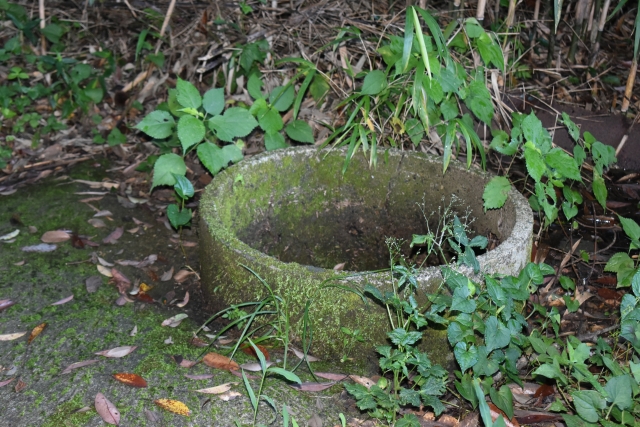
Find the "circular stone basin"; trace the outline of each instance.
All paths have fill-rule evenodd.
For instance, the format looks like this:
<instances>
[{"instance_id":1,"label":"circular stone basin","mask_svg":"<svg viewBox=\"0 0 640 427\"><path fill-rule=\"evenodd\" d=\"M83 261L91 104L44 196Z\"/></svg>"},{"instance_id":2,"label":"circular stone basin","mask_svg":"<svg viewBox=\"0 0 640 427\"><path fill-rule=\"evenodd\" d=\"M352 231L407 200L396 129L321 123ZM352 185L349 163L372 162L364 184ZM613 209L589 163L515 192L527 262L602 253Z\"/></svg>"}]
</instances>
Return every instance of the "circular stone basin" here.
<instances>
[{"instance_id":1,"label":"circular stone basin","mask_svg":"<svg viewBox=\"0 0 640 427\"><path fill-rule=\"evenodd\" d=\"M315 148L302 147L275 151L250 158L219 173L207 187L200 201L200 247L203 290L209 306L216 312L230 305L259 300L267 296L267 289L245 266L257 273L286 304L294 340L301 340L304 310L307 305L313 329L312 354L327 358L340 358L343 354L343 334L339 327L360 330L365 339L363 343L357 342L348 356L356 358L371 355L375 345L387 344L388 318L385 310L368 299L366 303L352 290L361 290L367 282L383 290L391 289L389 272L375 273L368 272L389 267L389 251L385 242L386 237L395 237L410 242L413 234L426 234L426 217L451 204L460 217L468 212L474 220L471 235L495 236L501 244L478 257L482 272L517 275L530 259L533 218L529 204L521 194L512 188L504 208L484 212L482 196L485 185L493 175L474 169L469 170L453 162L443 176L441 159L420 153L391 150L379 155L377 168L371 168L362 153L353 157L345 174L342 173L345 157L345 150L319 151ZM426 330L422 340L434 362L448 363L451 354L444 330ZM418 302L425 302L425 293L434 293L443 282L439 267L420 268ZM344 271L336 272L332 267L345 262ZM470 275L470 270L460 267L460 271Z\"/></svg>"}]
</instances>

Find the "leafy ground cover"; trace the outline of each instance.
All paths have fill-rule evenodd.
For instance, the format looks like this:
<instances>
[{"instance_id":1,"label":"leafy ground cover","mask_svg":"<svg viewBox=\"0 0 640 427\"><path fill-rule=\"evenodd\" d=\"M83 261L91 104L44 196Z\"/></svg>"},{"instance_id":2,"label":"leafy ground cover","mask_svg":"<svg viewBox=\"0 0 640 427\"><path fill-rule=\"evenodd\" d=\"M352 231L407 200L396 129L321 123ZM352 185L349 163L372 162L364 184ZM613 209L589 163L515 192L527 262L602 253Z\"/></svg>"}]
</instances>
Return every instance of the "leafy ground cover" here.
<instances>
[{"instance_id":1,"label":"leafy ground cover","mask_svg":"<svg viewBox=\"0 0 640 427\"><path fill-rule=\"evenodd\" d=\"M390 281L395 292L382 294L362 288L362 294L386 306L390 314L389 343L377 343L380 369L374 379L351 375L347 388L361 412L349 424L428 425L431 416L454 426L479 414L484 424L561 422L567 425L638 425L638 360L640 276L637 269L640 229L635 221L637 208L637 174L611 171L617 156L630 151L624 141L600 141L577 127L568 115L557 114L556 125L567 131L572 140L568 148L555 145L552 132L519 104L576 102L589 109L618 109L634 118L639 106L632 93L637 62L637 4L553 1L541 7L496 2L477 12L475 3L434 4L428 9L377 1L365 6L337 2L270 3L257 1L198 7L90 4L74 10L52 3L37 11L34 5L0 1L0 194L2 194L2 337L7 349L1 366L7 378L1 390L11 403L3 420L30 413L38 423L117 424L120 417L150 424L180 425L207 419L206 407L176 377L159 373L166 368L186 367L191 356L207 366L238 374L237 388L243 397L233 400L231 373L206 390L245 405L237 409L237 423L293 423L285 406L292 397L279 398L263 386L276 378L308 393L335 386L345 375L328 374L328 384L303 369L314 362L270 365L268 344L289 339L277 294L262 302L248 302L221 314L236 327L231 354L235 359L242 345L259 364L245 365L239 374L236 362L209 350L200 350L185 329L160 343L157 307L199 305L195 280L189 298L180 285L197 278L197 263L177 250L162 258L177 262L175 269L159 268L157 252L113 253L119 241L151 236L151 225L180 231L164 239L177 247L189 245L199 191L221 169L263 150L273 150L296 144L348 147L345 170L352 155L367 155L372 168L384 164L384 150L390 148L419 149L442 157L444 173L452 160L494 169L500 174L485 190L485 208L496 209L504 202L505 189L513 182L529 199L536 213L539 240L532 264L518 278L485 277L478 284L447 270L445 285L451 295L431 295L428 307L416 307L412 266L392 255ZM85 218L69 214L70 206L50 203L41 210L20 205L27 185L64 174L67 166L103 155L112 178L83 179L95 188L79 205ZM175 389L158 388L135 395L135 406L113 387L72 389L59 372L64 362L87 361L90 352L129 360L112 380L129 386L175 382ZM454 374L430 363L428 355L416 346L426 324L439 324L447 329L457 364ZM468 236L460 223L446 224L448 246L460 261L473 263L473 249L485 236ZM21 276L41 274L48 283L77 282L64 296L56 287L43 288L42 297L51 296L48 307L22 291L19 283L35 285ZM66 322L76 311L102 340L91 339L81 359L62 351L78 334L87 338L93 333ZM250 309L264 310L276 330L270 341L248 332L254 318ZM181 354L170 359L157 355L151 369L133 348L174 345ZM41 415L30 410L52 397L28 385L38 383L64 396L61 409L48 406ZM146 210L150 219L122 214L112 228L107 204ZM143 338L124 338L131 325L116 322L121 317L143 322L149 329ZM337 415L320 411L293 415L318 425L321 412L328 423L348 422ZM137 283L113 264L116 258L149 277ZM55 276L61 261L80 264L73 276ZM53 348L53 366L31 357ZM103 279L93 271L108 277L115 288L89 290ZM179 328L182 312L162 318ZM104 376L104 367L72 367ZM345 350L359 331L345 330ZM415 236L413 244L424 246L433 236ZM167 411L160 415L150 411L148 403ZM174 421L193 411L191 421ZM217 346L230 344L214 334ZM142 284L155 281L155 293ZM177 289L161 289L163 281ZM262 377L249 378L252 368Z\"/></svg>"}]
</instances>

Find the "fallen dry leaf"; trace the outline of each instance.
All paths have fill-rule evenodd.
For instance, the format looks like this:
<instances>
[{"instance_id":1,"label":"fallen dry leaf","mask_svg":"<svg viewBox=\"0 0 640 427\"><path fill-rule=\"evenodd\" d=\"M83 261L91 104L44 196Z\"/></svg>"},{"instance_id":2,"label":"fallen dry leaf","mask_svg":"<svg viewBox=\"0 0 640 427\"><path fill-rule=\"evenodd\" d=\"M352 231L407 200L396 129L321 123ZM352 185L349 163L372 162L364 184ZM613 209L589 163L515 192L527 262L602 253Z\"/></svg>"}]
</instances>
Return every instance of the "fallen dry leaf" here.
<instances>
[{"instance_id":1,"label":"fallen dry leaf","mask_svg":"<svg viewBox=\"0 0 640 427\"><path fill-rule=\"evenodd\" d=\"M227 357L213 352L209 352L204 356L202 362L206 365L218 369L228 370L231 371L240 369L239 365L234 361Z\"/></svg>"},{"instance_id":2,"label":"fallen dry leaf","mask_svg":"<svg viewBox=\"0 0 640 427\"><path fill-rule=\"evenodd\" d=\"M25 252L32 252L43 253L55 251L54 250L58 247L54 244L50 244L42 243L40 244L22 247L21 250Z\"/></svg>"},{"instance_id":3,"label":"fallen dry leaf","mask_svg":"<svg viewBox=\"0 0 640 427\"><path fill-rule=\"evenodd\" d=\"M240 348L244 353L249 355L255 358L258 358L257 354L255 350L251 344L245 344L240 347ZM260 351L263 355L266 360L269 361L270 359L269 353L267 349L263 345L257 344L256 346Z\"/></svg>"},{"instance_id":4,"label":"fallen dry leaf","mask_svg":"<svg viewBox=\"0 0 640 427\"><path fill-rule=\"evenodd\" d=\"M490 410L490 414L493 422L497 420L499 416L502 416L506 427L521 427L515 417L509 420L506 414L500 409L491 402L487 402Z\"/></svg>"},{"instance_id":5,"label":"fallen dry leaf","mask_svg":"<svg viewBox=\"0 0 640 427\"><path fill-rule=\"evenodd\" d=\"M103 243L108 244L113 244L117 243L118 239L122 236L124 231L123 227L117 227L115 230L102 240Z\"/></svg>"},{"instance_id":6,"label":"fallen dry leaf","mask_svg":"<svg viewBox=\"0 0 640 427\"><path fill-rule=\"evenodd\" d=\"M123 357L129 354L135 350L138 346L121 346L110 349L95 353L93 354L100 355L110 358L118 358Z\"/></svg>"},{"instance_id":7,"label":"fallen dry leaf","mask_svg":"<svg viewBox=\"0 0 640 427\"><path fill-rule=\"evenodd\" d=\"M20 230L18 229L14 230L14 231L4 235L0 236L0 241L8 241L16 237L17 237L20 232Z\"/></svg>"},{"instance_id":8,"label":"fallen dry leaf","mask_svg":"<svg viewBox=\"0 0 640 427\"><path fill-rule=\"evenodd\" d=\"M302 352L298 350L293 347L289 347L300 360L304 360L306 356L306 361L311 362L319 361L322 360L318 358L311 355L307 353L306 355Z\"/></svg>"},{"instance_id":9,"label":"fallen dry leaf","mask_svg":"<svg viewBox=\"0 0 640 427\"><path fill-rule=\"evenodd\" d=\"M73 363L65 368L61 373L62 374L60 375L69 373L76 369L93 364L99 362L99 360L97 359L91 359L93 360L89 360L78 362Z\"/></svg>"},{"instance_id":10,"label":"fallen dry leaf","mask_svg":"<svg viewBox=\"0 0 640 427\"><path fill-rule=\"evenodd\" d=\"M162 399L157 399L153 402L160 407L168 411L181 415L186 416L190 416L190 410L185 404L180 401L175 400L171 399L161 398Z\"/></svg>"},{"instance_id":11,"label":"fallen dry leaf","mask_svg":"<svg viewBox=\"0 0 640 427\"><path fill-rule=\"evenodd\" d=\"M184 313L181 313L164 320L161 324L161 326L169 326L173 328L179 326L182 321L188 317L188 315Z\"/></svg>"},{"instance_id":12,"label":"fallen dry leaf","mask_svg":"<svg viewBox=\"0 0 640 427\"><path fill-rule=\"evenodd\" d=\"M347 378L349 376L345 374L328 373L324 372L315 372L315 375L322 378L327 379L334 381L341 381Z\"/></svg>"},{"instance_id":13,"label":"fallen dry leaf","mask_svg":"<svg viewBox=\"0 0 640 427\"><path fill-rule=\"evenodd\" d=\"M102 283L102 279L101 277L96 275L97 276L91 276L85 280L85 284L86 286L87 292L92 293L97 292L98 288Z\"/></svg>"},{"instance_id":14,"label":"fallen dry leaf","mask_svg":"<svg viewBox=\"0 0 640 427\"><path fill-rule=\"evenodd\" d=\"M100 273L101 274L107 277L113 277L113 276L110 269L105 267L102 265L98 264L97 267L97 269Z\"/></svg>"},{"instance_id":15,"label":"fallen dry leaf","mask_svg":"<svg viewBox=\"0 0 640 427\"><path fill-rule=\"evenodd\" d=\"M0 387L2 387L6 385L7 385L12 382L15 378L12 378L4 381L0 381Z\"/></svg>"},{"instance_id":16,"label":"fallen dry leaf","mask_svg":"<svg viewBox=\"0 0 640 427\"><path fill-rule=\"evenodd\" d=\"M213 374L202 374L198 375L186 374L184 376L189 379L196 380L203 380L213 378Z\"/></svg>"},{"instance_id":17,"label":"fallen dry leaf","mask_svg":"<svg viewBox=\"0 0 640 427\"><path fill-rule=\"evenodd\" d=\"M26 330L25 332L21 332L8 334L4 334L0 335L0 341L9 341L14 340L23 336L27 333Z\"/></svg>"},{"instance_id":18,"label":"fallen dry leaf","mask_svg":"<svg viewBox=\"0 0 640 427\"><path fill-rule=\"evenodd\" d=\"M181 302L176 304L177 307L182 308L189 302L189 292L187 291L182 301Z\"/></svg>"},{"instance_id":19,"label":"fallen dry leaf","mask_svg":"<svg viewBox=\"0 0 640 427\"><path fill-rule=\"evenodd\" d=\"M120 419L120 414L117 408L101 393L97 393L94 404L97 412L104 421L109 424L115 425L119 425Z\"/></svg>"},{"instance_id":20,"label":"fallen dry leaf","mask_svg":"<svg viewBox=\"0 0 640 427\"><path fill-rule=\"evenodd\" d=\"M193 271L185 270L184 269L179 271L174 275L173 279L177 282L180 283L186 279L189 276L195 273L191 272Z\"/></svg>"},{"instance_id":21,"label":"fallen dry leaf","mask_svg":"<svg viewBox=\"0 0 640 427\"><path fill-rule=\"evenodd\" d=\"M208 394L221 394L226 392L230 389L232 385L236 385L239 383L235 382L228 382L230 383L226 383L216 386L203 389L195 390L197 392Z\"/></svg>"},{"instance_id":22,"label":"fallen dry leaf","mask_svg":"<svg viewBox=\"0 0 640 427\"><path fill-rule=\"evenodd\" d=\"M14 391L17 393L23 390L27 387L27 384L21 380L18 380L14 387Z\"/></svg>"},{"instance_id":23,"label":"fallen dry leaf","mask_svg":"<svg viewBox=\"0 0 640 427\"><path fill-rule=\"evenodd\" d=\"M65 298L50 304L52 306L61 305L66 303L72 300L74 296L73 294Z\"/></svg>"},{"instance_id":24,"label":"fallen dry leaf","mask_svg":"<svg viewBox=\"0 0 640 427\"><path fill-rule=\"evenodd\" d=\"M31 343L44 329L47 325L47 324L45 321L34 328L31 333L28 340L28 343Z\"/></svg>"},{"instance_id":25,"label":"fallen dry leaf","mask_svg":"<svg viewBox=\"0 0 640 427\"><path fill-rule=\"evenodd\" d=\"M355 382L361 385L362 385L368 389L376 383L372 380L366 377L354 375L349 375L349 378L353 380Z\"/></svg>"},{"instance_id":26,"label":"fallen dry leaf","mask_svg":"<svg viewBox=\"0 0 640 427\"><path fill-rule=\"evenodd\" d=\"M94 218L105 217L109 217L113 215L110 211L106 210L100 210L102 211L97 211L95 215L94 213Z\"/></svg>"},{"instance_id":27,"label":"fallen dry leaf","mask_svg":"<svg viewBox=\"0 0 640 427\"><path fill-rule=\"evenodd\" d=\"M105 228L106 226L106 224L101 219L97 218L92 218L88 220L88 222L89 224L96 228Z\"/></svg>"},{"instance_id":28,"label":"fallen dry leaf","mask_svg":"<svg viewBox=\"0 0 640 427\"><path fill-rule=\"evenodd\" d=\"M147 387L147 383L145 379L138 375L134 373L117 373L112 375L116 380L130 386L139 388L143 388Z\"/></svg>"},{"instance_id":29,"label":"fallen dry leaf","mask_svg":"<svg viewBox=\"0 0 640 427\"><path fill-rule=\"evenodd\" d=\"M41 240L44 243L59 243L64 242L70 239L71 235L67 232L62 230L56 230L54 231L47 231L42 235Z\"/></svg>"},{"instance_id":30,"label":"fallen dry leaf","mask_svg":"<svg viewBox=\"0 0 640 427\"><path fill-rule=\"evenodd\" d=\"M337 383L333 382L320 383L316 382L306 382L299 384L291 384L291 388L292 387L301 391L317 392L325 390L331 387Z\"/></svg>"},{"instance_id":31,"label":"fallen dry leaf","mask_svg":"<svg viewBox=\"0 0 640 427\"><path fill-rule=\"evenodd\" d=\"M262 370L261 364L257 362L253 362L249 363L245 363L241 365L240 364L240 368L244 369L244 370L253 372L257 372ZM271 362L266 362L266 367L272 366L275 363Z\"/></svg>"},{"instance_id":32,"label":"fallen dry leaf","mask_svg":"<svg viewBox=\"0 0 640 427\"><path fill-rule=\"evenodd\" d=\"M241 393L231 390L218 396L219 399L225 401L229 401L241 396Z\"/></svg>"},{"instance_id":33,"label":"fallen dry leaf","mask_svg":"<svg viewBox=\"0 0 640 427\"><path fill-rule=\"evenodd\" d=\"M173 275L174 269L174 267L171 267L170 270L169 270L162 274L161 278L159 279L162 281L167 281L171 279Z\"/></svg>"},{"instance_id":34,"label":"fallen dry leaf","mask_svg":"<svg viewBox=\"0 0 640 427\"><path fill-rule=\"evenodd\" d=\"M0 300L0 311L8 308L14 305L15 303L15 302L9 299L4 299Z\"/></svg>"}]
</instances>

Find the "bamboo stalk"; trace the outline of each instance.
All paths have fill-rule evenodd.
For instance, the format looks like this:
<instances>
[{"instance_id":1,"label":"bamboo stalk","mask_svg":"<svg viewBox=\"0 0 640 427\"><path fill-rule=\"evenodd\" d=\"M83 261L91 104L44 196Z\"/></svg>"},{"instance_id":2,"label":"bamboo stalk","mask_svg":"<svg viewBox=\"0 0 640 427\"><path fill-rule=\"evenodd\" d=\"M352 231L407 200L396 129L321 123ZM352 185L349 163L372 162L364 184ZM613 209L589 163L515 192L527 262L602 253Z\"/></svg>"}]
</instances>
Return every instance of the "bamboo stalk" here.
<instances>
[{"instance_id":1,"label":"bamboo stalk","mask_svg":"<svg viewBox=\"0 0 640 427\"><path fill-rule=\"evenodd\" d=\"M598 27L598 31L592 52L590 60L590 64L591 66L595 65L597 55L599 52L600 47L600 43L605 23L606 23L606 19L610 5L610 0L605 0L601 11L600 16Z\"/></svg>"},{"instance_id":2,"label":"bamboo stalk","mask_svg":"<svg viewBox=\"0 0 640 427\"><path fill-rule=\"evenodd\" d=\"M516 0L509 0L509 5L508 12L506 20L506 25L509 30L513 27L515 16Z\"/></svg>"},{"instance_id":3,"label":"bamboo stalk","mask_svg":"<svg viewBox=\"0 0 640 427\"><path fill-rule=\"evenodd\" d=\"M622 101L621 112L624 113L628 110L633 90L633 86L635 82L635 78L637 69L637 57L634 57L628 77L625 89L624 97Z\"/></svg>"},{"instance_id":4,"label":"bamboo stalk","mask_svg":"<svg viewBox=\"0 0 640 427\"><path fill-rule=\"evenodd\" d=\"M575 55L577 48L578 40L580 37L583 29L584 23L585 13L587 5L587 0L578 0L578 2L576 5L575 22L570 49L568 55L568 60L571 64L575 63Z\"/></svg>"},{"instance_id":5,"label":"bamboo stalk","mask_svg":"<svg viewBox=\"0 0 640 427\"><path fill-rule=\"evenodd\" d=\"M39 0L39 6L40 28L44 30L46 22L45 7L45 0ZM47 48L46 43L46 39L43 33L41 35L41 55L46 55L46 50Z\"/></svg>"},{"instance_id":6,"label":"bamboo stalk","mask_svg":"<svg viewBox=\"0 0 640 427\"><path fill-rule=\"evenodd\" d=\"M487 0L478 0L477 10L476 15L476 19L482 24L484 20L485 12L485 11Z\"/></svg>"}]
</instances>

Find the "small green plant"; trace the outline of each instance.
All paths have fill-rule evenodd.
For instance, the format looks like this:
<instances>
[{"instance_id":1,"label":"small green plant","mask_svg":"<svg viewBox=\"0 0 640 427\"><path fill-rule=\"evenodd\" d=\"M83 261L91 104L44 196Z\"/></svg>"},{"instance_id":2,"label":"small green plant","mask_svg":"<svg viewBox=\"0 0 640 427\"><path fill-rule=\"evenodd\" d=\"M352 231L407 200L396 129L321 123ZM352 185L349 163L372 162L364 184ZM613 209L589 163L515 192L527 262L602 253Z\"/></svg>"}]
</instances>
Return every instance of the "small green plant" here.
<instances>
[{"instance_id":1,"label":"small green plant","mask_svg":"<svg viewBox=\"0 0 640 427\"><path fill-rule=\"evenodd\" d=\"M627 252L618 252L611 257L603 270L610 272L615 272L617 275L617 287L626 287L631 286L633 278L637 275L640 270L640 264L637 257L635 261ZM629 251L640 249L640 226L632 219L619 216L619 220L624 232L630 241Z\"/></svg>"},{"instance_id":2,"label":"small green plant","mask_svg":"<svg viewBox=\"0 0 640 427\"><path fill-rule=\"evenodd\" d=\"M280 113L289 109L294 101L295 93L292 84L274 88L267 98L260 90L261 80L257 77L249 82L250 93L256 100L250 109L239 107L225 107L224 88L212 88L202 96L194 85L179 78L176 89L170 89L168 101L149 114L135 127L156 140L159 146L165 147L168 152L171 147L178 146L182 154L166 152L155 161L152 188L162 185L174 186L180 204L170 204L167 210L167 215L172 225L176 228L189 224L192 211L184 209L184 202L193 196L193 188L186 178L186 165L183 158L191 152L196 152L199 160L213 176L230 163L236 163L243 158L242 148L245 143L238 138L246 137L259 125L265 133L265 142L268 148L273 149L283 146L284 138L279 132L284 126ZM291 139L305 143L313 142L313 134L308 124L300 120L294 120L286 126L286 133ZM297 104L298 108L302 98L298 97Z\"/></svg>"},{"instance_id":3,"label":"small green plant","mask_svg":"<svg viewBox=\"0 0 640 427\"><path fill-rule=\"evenodd\" d=\"M356 342L364 342L365 340L361 333L360 329L356 329L352 330L346 327L341 327L340 330L345 335L343 339L343 348L342 352L343 354L340 360L342 364L349 359L349 354Z\"/></svg>"},{"instance_id":4,"label":"small green plant","mask_svg":"<svg viewBox=\"0 0 640 427\"><path fill-rule=\"evenodd\" d=\"M476 118L489 126L494 113L490 92L486 87L484 74L481 68L471 74L459 63L453 60L447 41L457 28L466 35L468 42L464 47L473 47L487 66L492 65L504 71L504 63L501 49L494 36L484 30L475 19L469 18L462 23L454 22L443 34L434 18L428 11L415 7L409 7L406 12L404 37L392 36L377 49L387 67L383 70L373 69L356 74L348 63L345 71L350 79L364 78L360 90L343 101L341 105L349 106L346 123L338 128L327 140L325 144L345 145L349 147L345 163L345 170L354 152L360 148L369 156L371 165L376 165L378 145L400 146L402 141L408 140L416 147L433 128L443 145L443 170L446 170L454 152L460 153L461 143L466 147L467 165L471 164L474 153L479 154L484 167L486 153L474 128L472 116L460 113L459 104L464 103ZM424 34L420 18L424 21L431 34ZM352 30L357 36L358 30Z\"/></svg>"},{"instance_id":5,"label":"small green plant","mask_svg":"<svg viewBox=\"0 0 640 427\"><path fill-rule=\"evenodd\" d=\"M539 119L532 113L528 115L513 112L513 126L510 137L506 132L496 130L490 147L502 154L511 156L521 153L524 158L529 177L533 179L534 189L529 201L533 209L544 213L546 227L556 219L561 208L567 220L571 220L578 212L578 205L582 203L582 197L578 191L572 188L577 183L582 183L581 171L589 155L594 165L593 170L592 191L599 203L606 209L606 200L607 192L603 177L604 170L616 161L615 152L612 147L603 144L595 139L589 132L585 132L581 139L579 129L571 120L567 114L563 113L562 120L572 138L576 141L572 156L561 148L553 146L549 132L543 127ZM486 209L500 208L506 200L510 185L505 177L495 177L488 184L483 195ZM562 189L563 200L559 199L556 189Z\"/></svg>"},{"instance_id":6,"label":"small green plant","mask_svg":"<svg viewBox=\"0 0 640 427\"><path fill-rule=\"evenodd\" d=\"M301 384L300 378L294 373L285 369L273 366L272 363L266 361L265 357L261 350L249 338L248 340L259 360L261 376L258 389L254 390L244 370L242 370L242 374L243 382L249 396L254 413L253 420L253 424L255 427L260 401L263 400L274 410L274 419L267 424L272 424L275 420L278 409L273 399L263 393L266 378L271 375L277 375L282 377L289 381L299 384ZM284 408L283 411L284 426L288 426L288 412ZM293 425L296 426L298 424L293 419Z\"/></svg>"}]
</instances>

